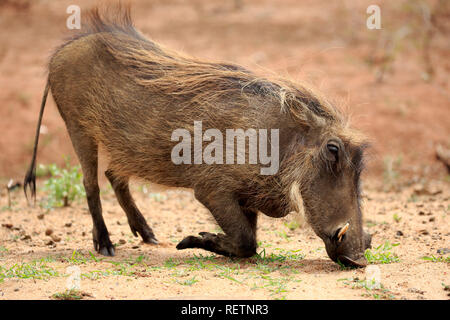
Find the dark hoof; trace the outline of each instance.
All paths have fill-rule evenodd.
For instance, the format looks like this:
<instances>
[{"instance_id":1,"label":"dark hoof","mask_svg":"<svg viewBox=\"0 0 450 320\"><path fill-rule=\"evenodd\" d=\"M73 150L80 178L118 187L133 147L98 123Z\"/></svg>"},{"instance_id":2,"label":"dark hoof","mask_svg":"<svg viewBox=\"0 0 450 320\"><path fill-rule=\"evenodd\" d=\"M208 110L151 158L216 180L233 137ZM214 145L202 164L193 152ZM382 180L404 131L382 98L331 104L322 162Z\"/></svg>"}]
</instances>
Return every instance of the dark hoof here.
<instances>
[{"instance_id":1,"label":"dark hoof","mask_svg":"<svg viewBox=\"0 0 450 320\"><path fill-rule=\"evenodd\" d=\"M189 236L185 238L182 241L177 244L176 248L179 250L190 248L196 248L200 239L194 236Z\"/></svg>"},{"instance_id":2,"label":"dark hoof","mask_svg":"<svg viewBox=\"0 0 450 320\"><path fill-rule=\"evenodd\" d=\"M102 255L107 256L114 256L115 254L115 248L113 244L111 242L109 238L110 237L107 237L100 240L99 241L94 238L93 243L94 241L94 249Z\"/></svg>"},{"instance_id":3,"label":"dark hoof","mask_svg":"<svg viewBox=\"0 0 450 320\"><path fill-rule=\"evenodd\" d=\"M111 247L104 247L100 248L99 252L101 255L108 256L114 256L115 254L115 250L113 246Z\"/></svg>"},{"instance_id":4,"label":"dark hoof","mask_svg":"<svg viewBox=\"0 0 450 320\"><path fill-rule=\"evenodd\" d=\"M156 244L160 243L158 241L151 230L147 227L141 228L141 230L138 229L130 226L132 232L135 237L138 237L138 233L140 235L143 240L144 243L151 244Z\"/></svg>"},{"instance_id":5,"label":"dark hoof","mask_svg":"<svg viewBox=\"0 0 450 320\"><path fill-rule=\"evenodd\" d=\"M155 244L155 245L159 243L159 242L156 238L152 232L149 231L147 232L140 233L144 243L151 244Z\"/></svg>"},{"instance_id":6,"label":"dark hoof","mask_svg":"<svg viewBox=\"0 0 450 320\"><path fill-rule=\"evenodd\" d=\"M155 245L159 244L159 241L155 238L154 237L152 238L144 239L143 237L143 242L149 244L153 244Z\"/></svg>"}]
</instances>

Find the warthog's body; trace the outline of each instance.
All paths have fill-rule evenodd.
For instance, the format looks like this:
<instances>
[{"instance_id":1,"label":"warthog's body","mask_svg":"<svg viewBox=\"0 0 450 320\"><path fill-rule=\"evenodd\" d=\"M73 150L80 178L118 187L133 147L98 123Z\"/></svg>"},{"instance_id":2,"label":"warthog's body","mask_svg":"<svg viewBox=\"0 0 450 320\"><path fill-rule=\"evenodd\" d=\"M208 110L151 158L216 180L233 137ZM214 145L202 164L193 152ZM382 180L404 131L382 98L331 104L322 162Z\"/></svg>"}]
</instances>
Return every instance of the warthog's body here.
<instances>
[{"instance_id":1,"label":"warthog's body","mask_svg":"<svg viewBox=\"0 0 450 320\"><path fill-rule=\"evenodd\" d=\"M57 50L50 61L47 92L49 88L66 125L83 170L88 203L94 224L93 235L95 248L104 255L113 255L114 251L102 216L97 179L97 155L99 146L103 146L109 159L109 167L105 173L112 185L120 204L126 213L133 233L139 232L145 242L156 242L153 232L137 208L129 192L128 181L131 176L167 186L193 188L197 199L210 210L225 234L201 233L201 237L188 237L178 244L179 249L193 247L202 248L221 254L248 257L256 252L256 220L258 211L273 217L281 217L298 209L300 196L304 202L306 215L315 232L324 240L331 258L352 261L358 259L368 243L362 229L358 187L362 158L363 142L347 128L341 116L330 104L307 88L289 81L258 78L252 73L238 66L227 64L203 62L171 52L144 38L133 29L127 10L119 22L105 22L93 11L89 30L66 43ZM260 175L261 164L174 164L171 158L172 149L177 143L170 139L175 129L186 129L193 133L194 121L202 121L203 131L214 128L224 132L228 129L279 129L279 171L273 175ZM351 224L346 238L336 243L336 234L347 223ZM34 181L35 153L33 162L25 180L25 187Z\"/></svg>"}]
</instances>

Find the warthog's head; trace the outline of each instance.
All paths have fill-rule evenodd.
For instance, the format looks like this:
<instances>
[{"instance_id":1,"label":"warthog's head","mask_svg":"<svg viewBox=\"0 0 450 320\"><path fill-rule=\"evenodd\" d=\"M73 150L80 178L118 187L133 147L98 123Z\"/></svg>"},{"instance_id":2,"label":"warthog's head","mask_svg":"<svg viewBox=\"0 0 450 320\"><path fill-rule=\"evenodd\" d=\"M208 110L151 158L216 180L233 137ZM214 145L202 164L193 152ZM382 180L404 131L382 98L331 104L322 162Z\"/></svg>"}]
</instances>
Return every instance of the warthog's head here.
<instances>
[{"instance_id":1,"label":"warthog's head","mask_svg":"<svg viewBox=\"0 0 450 320\"><path fill-rule=\"evenodd\" d=\"M294 182L291 187L291 199L296 201L300 200L295 198L295 194L299 192L303 201L306 218L315 232L324 242L328 256L335 262L340 262L347 266L365 266L364 251L371 246L371 236L363 230L360 202L360 176L363 166L363 145L354 145L336 135L328 135L319 142L306 146L305 151L300 153L304 173L301 185Z\"/></svg>"},{"instance_id":2,"label":"warthog's head","mask_svg":"<svg viewBox=\"0 0 450 320\"><path fill-rule=\"evenodd\" d=\"M346 123L337 111L330 107L318 109L314 114L302 111L307 129L296 138L291 149L295 149L285 164L290 185L289 195L293 210L300 211L299 205L302 201L306 218L316 234L324 241L328 256L335 262L340 262L347 266L365 266L364 251L371 246L371 236L363 230L361 206L360 176L363 168L363 154L367 144L364 137L347 127ZM317 116L322 112L326 116Z\"/></svg>"}]
</instances>

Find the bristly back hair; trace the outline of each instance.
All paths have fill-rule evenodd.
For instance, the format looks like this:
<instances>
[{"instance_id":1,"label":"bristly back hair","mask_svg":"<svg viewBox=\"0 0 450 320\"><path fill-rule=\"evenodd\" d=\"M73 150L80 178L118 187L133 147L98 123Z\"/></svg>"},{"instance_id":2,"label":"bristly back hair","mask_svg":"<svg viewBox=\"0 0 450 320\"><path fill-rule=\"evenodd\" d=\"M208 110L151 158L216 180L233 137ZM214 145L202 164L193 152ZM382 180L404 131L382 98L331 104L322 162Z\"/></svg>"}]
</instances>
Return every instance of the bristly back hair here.
<instances>
[{"instance_id":1,"label":"bristly back hair","mask_svg":"<svg viewBox=\"0 0 450 320\"><path fill-rule=\"evenodd\" d=\"M331 123L346 127L346 119L336 108L315 90L302 83L295 82L284 78L273 77L269 78L256 76L253 72L235 64L202 61L169 49L148 39L136 30L131 19L130 4L124 5L120 2L114 6L108 6L100 12L98 7L90 10L83 24L83 29L64 43L62 47L75 40L89 35L96 34L98 38L117 61L130 69L136 82L156 89L163 94L178 96L185 95L189 96L191 102L204 103L212 102L219 96L223 97L240 91L242 96L253 95L276 100L280 103L280 112L288 113L303 126L323 126ZM104 36L112 33L116 36Z\"/></svg>"}]
</instances>

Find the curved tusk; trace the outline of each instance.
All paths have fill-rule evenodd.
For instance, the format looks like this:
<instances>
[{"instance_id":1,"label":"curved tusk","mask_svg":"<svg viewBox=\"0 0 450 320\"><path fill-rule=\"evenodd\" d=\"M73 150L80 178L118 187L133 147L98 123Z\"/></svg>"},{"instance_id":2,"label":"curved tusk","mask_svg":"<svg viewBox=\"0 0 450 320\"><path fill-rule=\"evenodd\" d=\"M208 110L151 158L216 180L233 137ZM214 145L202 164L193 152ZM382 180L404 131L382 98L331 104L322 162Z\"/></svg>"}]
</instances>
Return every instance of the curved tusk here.
<instances>
[{"instance_id":1,"label":"curved tusk","mask_svg":"<svg viewBox=\"0 0 450 320\"><path fill-rule=\"evenodd\" d=\"M342 227L337 236L338 237L338 241L341 242L342 240L343 235L348 231L349 227L349 223L347 223L343 226L345 227Z\"/></svg>"}]
</instances>

